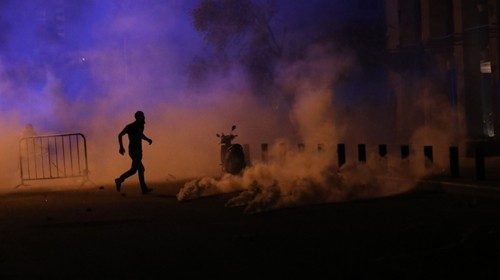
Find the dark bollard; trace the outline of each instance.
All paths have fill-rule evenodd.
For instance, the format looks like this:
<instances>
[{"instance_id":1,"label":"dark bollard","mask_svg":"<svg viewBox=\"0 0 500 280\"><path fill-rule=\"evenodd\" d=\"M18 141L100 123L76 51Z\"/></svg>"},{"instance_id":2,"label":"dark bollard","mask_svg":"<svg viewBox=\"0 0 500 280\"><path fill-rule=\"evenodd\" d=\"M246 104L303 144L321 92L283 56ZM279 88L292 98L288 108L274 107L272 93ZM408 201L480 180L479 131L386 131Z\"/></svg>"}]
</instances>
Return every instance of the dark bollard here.
<instances>
[{"instance_id":1,"label":"dark bollard","mask_svg":"<svg viewBox=\"0 0 500 280\"><path fill-rule=\"evenodd\" d=\"M261 159L263 162L267 162L268 160L268 145L267 143L263 143L262 145L261 143Z\"/></svg>"},{"instance_id":2,"label":"dark bollard","mask_svg":"<svg viewBox=\"0 0 500 280\"><path fill-rule=\"evenodd\" d=\"M401 148L401 158L402 160L406 160L408 159L410 154L410 150L409 145L402 145Z\"/></svg>"},{"instance_id":3,"label":"dark bollard","mask_svg":"<svg viewBox=\"0 0 500 280\"><path fill-rule=\"evenodd\" d=\"M346 158L345 145L343 144L338 144L337 147L338 162L338 166L339 168L345 164L346 162Z\"/></svg>"},{"instance_id":4,"label":"dark bollard","mask_svg":"<svg viewBox=\"0 0 500 280\"><path fill-rule=\"evenodd\" d=\"M387 156L388 151L387 149L387 145L383 144L379 145L378 148L379 156L382 157L382 158Z\"/></svg>"},{"instance_id":5,"label":"dark bollard","mask_svg":"<svg viewBox=\"0 0 500 280\"><path fill-rule=\"evenodd\" d=\"M388 160L387 156L388 152L387 145L385 144L380 144L378 147L379 161L380 167L381 165L382 170L387 170L388 166Z\"/></svg>"},{"instance_id":6,"label":"dark bollard","mask_svg":"<svg viewBox=\"0 0 500 280\"><path fill-rule=\"evenodd\" d=\"M450 168L450 176L453 178L458 178L459 176L459 152L458 147L454 146L453 146L449 148L449 152Z\"/></svg>"},{"instance_id":7,"label":"dark bollard","mask_svg":"<svg viewBox=\"0 0 500 280\"><path fill-rule=\"evenodd\" d=\"M484 151L483 147L479 147L479 146L475 148L475 166L476 176L476 180L484 180L485 178L485 162Z\"/></svg>"},{"instance_id":8,"label":"dark bollard","mask_svg":"<svg viewBox=\"0 0 500 280\"><path fill-rule=\"evenodd\" d=\"M324 150L324 145L322 144L318 144L317 149L318 153L322 153Z\"/></svg>"},{"instance_id":9,"label":"dark bollard","mask_svg":"<svg viewBox=\"0 0 500 280\"><path fill-rule=\"evenodd\" d=\"M250 148L249 144L244 144L243 147L243 149L245 157L245 162L247 166L250 166L251 162L250 157L251 159L250 154Z\"/></svg>"},{"instance_id":10,"label":"dark bollard","mask_svg":"<svg viewBox=\"0 0 500 280\"><path fill-rule=\"evenodd\" d=\"M430 168L432 166L433 162L433 147L431 146L424 146L424 163L426 168Z\"/></svg>"},{"instance_id":11,"label":"dark bollard","mask_svg":"<svg viewBox=\"0 0 500 280\"><path fill-rule=\"evenodd\" d=\"M358 144L358 161L362 163L365 163L366 161L366 145L364 144Z\"/></svg>"},{"instance_id":12,"label":"dark bollard","mask_svg":"<svg viewBox=\"0 0 500 280\"><path fill-rule=\"evenodd\" d=\"M298 146L298 150L299 152L303 152L305 149L305 144L303 143L299 143Z\"/></svg>"}]
</instances>

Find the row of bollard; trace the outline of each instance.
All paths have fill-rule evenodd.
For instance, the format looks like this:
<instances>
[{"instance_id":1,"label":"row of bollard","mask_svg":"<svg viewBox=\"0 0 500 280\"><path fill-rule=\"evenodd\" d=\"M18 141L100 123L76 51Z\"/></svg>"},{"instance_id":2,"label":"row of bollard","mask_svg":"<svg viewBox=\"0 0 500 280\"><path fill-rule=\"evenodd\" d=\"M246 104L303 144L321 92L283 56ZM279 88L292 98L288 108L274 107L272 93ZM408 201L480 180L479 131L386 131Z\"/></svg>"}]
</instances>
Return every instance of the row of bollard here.
<instances>
[{"instance_id":1,"label":"row of bollard","mask_svg":"<svg viewBox=\"0 0 500 280\"><path fill-rule=\"evenodd\" d=\"M485 157L483 147L476 147L474 155L475 161L475 176L476 180L485 180ZM460 175L459 160L459 149L455 146L451 146L449 149L449 160L450 176L457 179ZM434 161L433 146L424 146L423 149L425 164L425 168L430 168ZM338 166L340 167L346 163L346 159L345 144L337 144ZM358 162L366 162L366 144L358 144ZM401 160L407 160L410 155L410 149L409 145L400 145L400 156ZM381 158L385 158L388 153L387 145L383 144L378 146L378 153Z\"/></svg>"},{"instance_id":2,"label":"row of bollard","mask_svg":"<svg viewBox=\"0 0 500 280\"><path fill-rule=\"evenodd\" d=\"M485 156L483 147L475 147L474 159L475 165L475 180L485 180ZM449 170L451 178L456 178L460 177L459 150L457 146L451 146L449 149ZM434 161L433 146L424 146L423 151L426 168L430 168L433 164ZM343 166L346 162L346 149L345 144L337 144L337 162L339 167ZM365 144L358 144L358 162L363 163L367 161L367 152ZM400 145L400 156L401 160L408 160L410 156L410 145ZM261 160L266 163L269 159L268 150L269 146L266 142L261 145ZM386 144L378 145L378 154L380 158L386 158L388 154L388 147ZM299 143L297 147L299 151L305 151L305 143ZM322 152L324 148L323 144L317 144L317 152ZM245 154L249 155L249 144L244 145Z\"/></svg>"},{"instance_id":3,"label":"row of bollard","mask_svg":"<svg viewBox=\"0 0 500 280\"><path fill-rule=\"evenodd\" d=\"M475 176L476 180L485 180L485 157L483 147L476 147L474 155L475 163ZM452 178L456 178L460 177L459 158L459 150L457 146L451 146L449 149L449 165L450 175ZM423 149L424 158L425 162L424 163L426 168L430 168L434 161L433 146L424 146ZM346 163L345 144L338 144L337 148L338 162L339 167ZM366 144L358 144L358 162L366 162ZM410 155L410 149L409 145L400 145L400 156L401 160L407 160ZM385 158L388 152L387 145L383 144L378 146L378 153L381 158Z\"/></svg>"}]
</instances>

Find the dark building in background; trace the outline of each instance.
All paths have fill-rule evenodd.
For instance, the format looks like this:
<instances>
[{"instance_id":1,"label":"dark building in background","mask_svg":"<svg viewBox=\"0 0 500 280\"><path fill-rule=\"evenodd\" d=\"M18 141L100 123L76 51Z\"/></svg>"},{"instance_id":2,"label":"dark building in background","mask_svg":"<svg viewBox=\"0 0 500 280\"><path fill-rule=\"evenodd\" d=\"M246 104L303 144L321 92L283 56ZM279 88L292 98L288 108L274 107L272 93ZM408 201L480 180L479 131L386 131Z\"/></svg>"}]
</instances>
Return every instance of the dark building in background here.
<instances>
[{"instance_id":1,"label":"dark building in background","mask_svg":"<svg viewBox=\"0 0 500 280\"><path fill-rule=\"evenodd\" d=\"M386 0L387 48L390 52L391 64L389 77L396 96L397 132L401 140L410 137L413 125L434 125L452 131L457 139L464 136L470 142L479 141L498 142L500 129L500 87L498 27L500 0Z\"/></svg>"}]
</instances>

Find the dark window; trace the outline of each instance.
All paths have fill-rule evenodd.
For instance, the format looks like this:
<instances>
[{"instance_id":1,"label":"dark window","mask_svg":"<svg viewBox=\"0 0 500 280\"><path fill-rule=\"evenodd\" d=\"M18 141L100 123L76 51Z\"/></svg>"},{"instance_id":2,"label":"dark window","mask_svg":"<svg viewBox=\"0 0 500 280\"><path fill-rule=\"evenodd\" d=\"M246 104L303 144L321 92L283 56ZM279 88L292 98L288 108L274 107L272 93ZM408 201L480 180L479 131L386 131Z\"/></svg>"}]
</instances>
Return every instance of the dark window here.
<instances>
[{"instance_id":1,"label":"dark window","mask_svg":"<svg viewBox=\"0 0 500 280\"><path fill-rule=\"evenodd\" d=\"M400 20L400 31L401 29L400 42L401 46L404 47L414 46L419 44L421 40L421 8L419 0L399 0L400 14L399 16Z\"/></svg>"}]
</instances>

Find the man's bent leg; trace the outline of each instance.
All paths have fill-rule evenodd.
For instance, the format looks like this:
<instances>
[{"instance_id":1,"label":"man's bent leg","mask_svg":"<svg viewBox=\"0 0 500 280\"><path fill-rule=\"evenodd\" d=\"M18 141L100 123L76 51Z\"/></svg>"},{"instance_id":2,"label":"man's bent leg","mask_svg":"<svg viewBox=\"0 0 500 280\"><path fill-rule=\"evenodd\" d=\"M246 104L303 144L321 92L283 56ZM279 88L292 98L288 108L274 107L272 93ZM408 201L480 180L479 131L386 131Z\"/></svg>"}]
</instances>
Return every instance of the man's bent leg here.
<instances>
[{"instance_id":1,"label":"man's bent leg","mask_svg":"<svg viewBox=\"0 0 500 280\"><path fill-rule=\"evenodd\" d=\"M133 161L131 168L120 176L118 179L119 180L122 182L126 180L129 177L133 175L137 172L137 166L133 164L135 163Z\"/></svg>"},{"instance_id":2,"label":"man's bent leg","mask_svg":"<svg viewBox=\"0 0 500 280\"><path fill-rule=\"evenodd\" d=\"M137 166L135 165L133 160L131 168L116 179L115 178L115 183L117 191L120 192L121 186L122 183L129 177L133 175L137 172Z\"/></svg>"}]
</instances>

